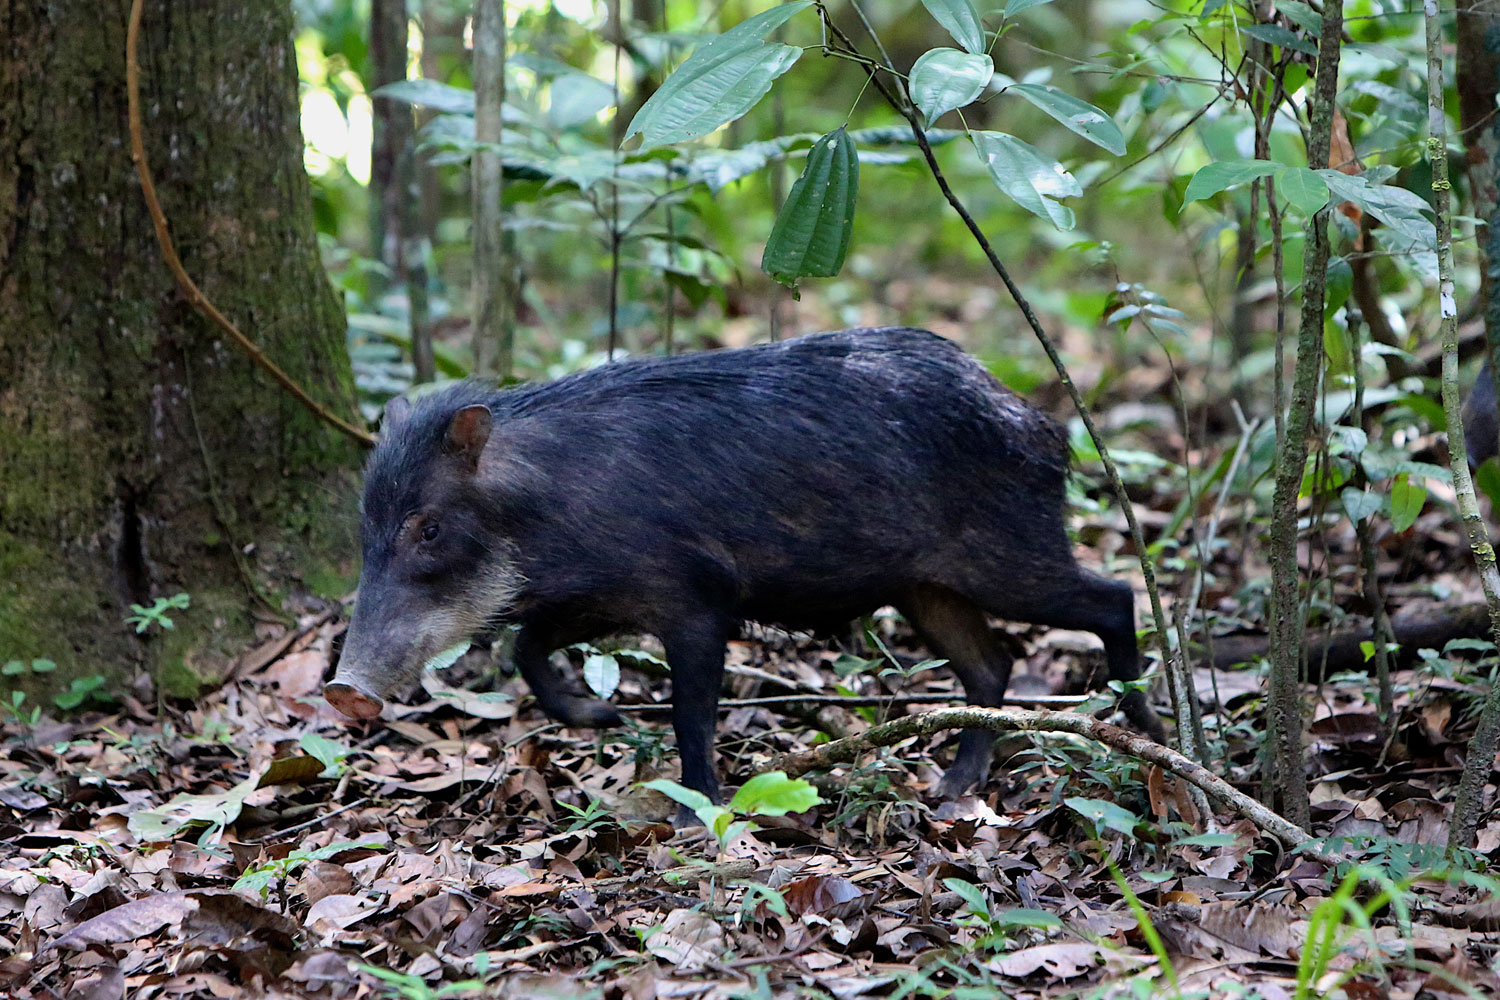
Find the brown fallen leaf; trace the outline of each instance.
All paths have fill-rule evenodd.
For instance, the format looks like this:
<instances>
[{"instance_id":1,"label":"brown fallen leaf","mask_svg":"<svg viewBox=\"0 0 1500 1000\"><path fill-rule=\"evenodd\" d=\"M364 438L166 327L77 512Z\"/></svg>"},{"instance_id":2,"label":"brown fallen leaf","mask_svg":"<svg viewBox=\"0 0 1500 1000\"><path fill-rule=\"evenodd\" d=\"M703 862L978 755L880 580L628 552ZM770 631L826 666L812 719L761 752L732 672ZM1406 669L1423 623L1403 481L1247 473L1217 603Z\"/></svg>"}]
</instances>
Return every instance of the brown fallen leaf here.
<instances>
[{"instance_id":1,"label":"brown fallen leaf","mask_svg":"<svg viewBox=\"0 0 1500 1000\"><path fill-rule=\"evenodd\" d=\"M153 894L116 907L84 922L54 941L52 946L73 950L81 950L93 944L112 944L130 941L152 934L166 926L179 923L200 907L199 892L183 891Z\"/></svg>"},{"instance_id":2,"label":"brown fallen leaf","mask_svg":"<svg viewBox=\"0 0 1500 1000\"><path fill-rule=\"evenodd\" d=\"M990 969L1010 977L1024 978L1044 969L1052 976L1062 979L1076 978L1105 964L1104 950L1098 946L1083 942L1064 942L1030 947L991 960L985 964Z\"/></svg>"},{"instance_id":3,"label":"brown fallen leaf","mask_svg":"<svg viewBox=\"0 0 1500 1000\"><path fill-rule=\"evenodd\" d=\"M718 960L725 950L725 932L713 917L699 910L677 909L669 914L659 930L647 939L646 948L656 957L677 967L680 971L689 972L703 968L709 962Z\"/></svg>"},{"instance_id":4,"label":"brown fallen leaf","mask_svg":"<svg viewBox=\"0 0 1500 1000\"><path fill-rule=\"evenodd\" d=\"M789 910L796 915L817 914L829 917L847 917L860 912L865 893L848 880L831 876L815 875L796 880L783 887L782 894Z\"/></svg>"}]
</instances>

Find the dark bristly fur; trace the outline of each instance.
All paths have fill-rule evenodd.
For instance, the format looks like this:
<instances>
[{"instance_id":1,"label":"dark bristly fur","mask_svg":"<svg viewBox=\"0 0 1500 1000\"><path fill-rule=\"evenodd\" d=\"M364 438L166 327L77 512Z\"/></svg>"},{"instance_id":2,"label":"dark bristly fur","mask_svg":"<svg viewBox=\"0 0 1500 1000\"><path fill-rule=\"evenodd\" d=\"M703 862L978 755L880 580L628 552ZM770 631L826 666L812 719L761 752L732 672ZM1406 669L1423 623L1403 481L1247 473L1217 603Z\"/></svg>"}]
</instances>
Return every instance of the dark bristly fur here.
<instances>
[{"instance_id":1,"label":"dark bristly fur","mask_svg":"<svg viewBox=\"0 0 1500 1000\"><path fill-rule=\"evenodd\" d=\"M1130 680L1139 674L1130 588L1086 573L1075 564L1063 524L1067 444L1058 426L1009 392L952 343L920 330L876 329L825 334L745 349L615 364L541 385L498 392L467 382L425 396L383 437L369 464L364 502L365 558L359 606L336 682L379 701L396 683L413 675L438 641L487 617L518 622L517 662L544 710L570 724L607 724L617 715L555 674L547 656L561 646L615 632L647 632L662 638L673 672L674 715L686 784L716 795L711 744L725 641L744 620L823 630L890 603L898 607L961 678L972 704L998 705L1010 672L1010 659L991 634L984 616L1094 631L1104 639L1111 677ZM476 473L455 463L455 414L479 404L494 416ZM983 778L990 754L987 736L966 733L943 789L952 794ZM1137 694L1125 706L1133 722L1160 738L1160 724ZM415 543L417 525L441 522L440 541Z\"/></svg>"}]
</instances>

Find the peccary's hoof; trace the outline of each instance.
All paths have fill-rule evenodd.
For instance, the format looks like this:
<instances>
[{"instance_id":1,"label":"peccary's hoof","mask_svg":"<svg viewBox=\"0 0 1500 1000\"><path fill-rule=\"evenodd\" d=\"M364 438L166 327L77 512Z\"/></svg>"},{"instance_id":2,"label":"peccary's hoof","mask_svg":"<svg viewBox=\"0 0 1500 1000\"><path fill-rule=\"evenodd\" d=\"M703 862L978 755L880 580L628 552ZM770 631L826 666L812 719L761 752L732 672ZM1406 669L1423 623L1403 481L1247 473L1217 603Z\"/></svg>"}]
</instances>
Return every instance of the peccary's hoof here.
<instances>
[{"instance_id":1,"label":"peccary's hoof","mask_svg":"<svg viewBox=\"0 0 1500 1000\"><path fill-rule=\"evenodd\" d=\"M1140 691L1131 691L1122 700L1122 708L1128 721L1143 733L1157 743L1163 746L1169 745L1164 725L1159 715L1150 707L1149 703Z\"/></svg>"},{"instance_id":2,"label":"peccary's hoof","mask_svg":"<svg viewBox=\"0 0 1500 1000\"><path fill-rule=\"evenodd\" d=\"M580 698L570 698L558 705L555 713L548 712L568 726L582 728L609 728L621 725L623 721L621 715L613 704L603 700Z\"/></svg>"},{"instance_id":3,"label":"peccary's hoof","mask_svg":"<svg viewBox=\"0 0 1500 1000\"><path fill-rule=\"evenodd\" d=\"M326 685L323 690L324 697L334 708L346 716L357 719L369 719L377 717L383 708L383 700L343 682L333 682Z\"/></svg>"},{"instance_id":4,"label":"peccary's hoof","mask_svg":"<svg viewBox=\"0 0 1500 1000\"><path fill-rule=\"evenodd\" d=\"M971 767L966 767L961 760L956 760L953 766L947 769L938 786L938 797L944 800L954 800L967 792L981 781L984 776Z\"/></svg>"}]
</instances>

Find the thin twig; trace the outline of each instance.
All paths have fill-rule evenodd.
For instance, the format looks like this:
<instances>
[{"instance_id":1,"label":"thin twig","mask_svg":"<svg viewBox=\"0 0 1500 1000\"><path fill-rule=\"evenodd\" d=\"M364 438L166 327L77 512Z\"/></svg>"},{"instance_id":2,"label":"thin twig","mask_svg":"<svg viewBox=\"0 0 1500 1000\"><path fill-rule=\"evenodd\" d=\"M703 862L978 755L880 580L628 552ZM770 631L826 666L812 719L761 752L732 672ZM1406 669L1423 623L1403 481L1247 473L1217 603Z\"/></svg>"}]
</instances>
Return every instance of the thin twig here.
<instances>
[{"instance_id":1,"label":"thin twig","mask_svg":"<svg viewBox=\"0 0 1500 1000\"><path fill-rule=\"evenodd\" d=\"M132 0L126 42L126 66L127 112L132 158L162 254L180 289L191 305L217 327L256 365L265 371L311 413L362 445L372 447L377 439L369 432L340 418L315 400L214 306L185 270L170 236L166 219L156 193L145 151L139 92L139 68L137 56L143 0Z\"/></svg>"},{"instance_id":2,"label":"thin twig","mask_svg":"<svg viewBox=\"0 0 1500 1000\"><path fill-rule=\"evenodd\" d=\"M762 771L785 771L790 777L852 761L865 752L952 729L981 729L997 732L1062 732L1084 737L1163 768L1205 791L1213 800L1254 822L1258 828L1275 837L1290 849L1300 848L1309 855L1331 865L1348 861L1337 853L1309 846L1312 836L1307 832L1216 776L1201 765L1171 749L1084 714L968 707L919 713L871 728L863 734L836 740L810 750L780 755L767 763Z\"/></svg>"},{"instance_id":3,"label":"thin twig","mask_svg":"<svg viewBox=\"0 0 1500 1000\"><path fill-rule=\"evenodd\" d=\"M964 698L960 693L946 694L923 693L907 695L853 696L790 693L784 695L720 700L717 705L720 711L749 707L766 707L796 705L809 705L855 707L885 707L894 704L943 704L956 702ZM1085 695L1037 695L1033 696L1008 696L1004 698L1004 704L1059 708L1066 708L1086 704L1091 698ZM616 706L621 714L649 714L671 712L672 706L670 702Z\"/></svg>"}]
</instances>

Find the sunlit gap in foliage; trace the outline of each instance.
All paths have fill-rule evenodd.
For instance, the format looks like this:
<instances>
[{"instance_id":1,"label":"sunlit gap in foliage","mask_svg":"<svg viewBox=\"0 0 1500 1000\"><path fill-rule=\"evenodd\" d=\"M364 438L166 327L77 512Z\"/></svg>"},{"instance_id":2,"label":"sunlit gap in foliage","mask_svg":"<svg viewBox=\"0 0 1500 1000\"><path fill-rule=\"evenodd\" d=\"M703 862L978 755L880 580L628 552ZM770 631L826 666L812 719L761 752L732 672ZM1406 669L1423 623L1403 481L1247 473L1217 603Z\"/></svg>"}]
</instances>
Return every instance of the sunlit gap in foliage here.
<instances>
[{"instance_id":1,"label":"sunlit gap in foliage","mask_svg":"<svg viewBox=\"0 0 1500 1000\"><path fill-rule=\"evenodd\" d=\"M328 58L323 53L320 37L314 31L302 31L295 42L301 86L299 106L300 126L304 141L304 165L309 175L322 177L342 167L358 185L368 186L371 169L370 155L373 132L372 105L361 80L342 57ZM340 108L338 93L346 95L346 107Z\"/></svg>"}]
</instances>

